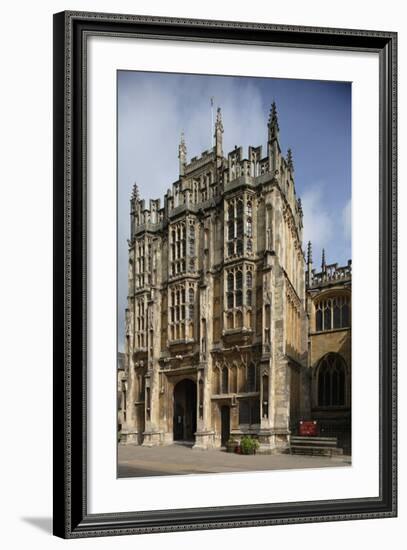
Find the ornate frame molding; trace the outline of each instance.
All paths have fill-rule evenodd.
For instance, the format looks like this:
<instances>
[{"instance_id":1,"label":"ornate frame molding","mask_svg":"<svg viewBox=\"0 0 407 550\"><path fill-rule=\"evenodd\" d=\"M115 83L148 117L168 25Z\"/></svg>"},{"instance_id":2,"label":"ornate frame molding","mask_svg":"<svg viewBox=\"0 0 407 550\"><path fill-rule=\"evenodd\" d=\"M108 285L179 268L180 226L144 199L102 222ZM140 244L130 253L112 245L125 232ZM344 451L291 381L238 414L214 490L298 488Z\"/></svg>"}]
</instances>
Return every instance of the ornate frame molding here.
<instances>
[{"instance_id":1,"label":"ornate frame molding","mask_svg":"<svg viewBox=\"0 0 407 550\"><path fill-rule=\"evenodd\" d=\"M54 535L66 538L271 525L297 523L395 517L397 510L397 185L397 33L390 32L203 20L68 11L54 15ZM99 35L197 41L377 52L380 59L380 338L380 497L371 498L288 503L103 514L87 514L86 425L86 291L86 46L87 36Z\"/></svg>"}]
</instances>

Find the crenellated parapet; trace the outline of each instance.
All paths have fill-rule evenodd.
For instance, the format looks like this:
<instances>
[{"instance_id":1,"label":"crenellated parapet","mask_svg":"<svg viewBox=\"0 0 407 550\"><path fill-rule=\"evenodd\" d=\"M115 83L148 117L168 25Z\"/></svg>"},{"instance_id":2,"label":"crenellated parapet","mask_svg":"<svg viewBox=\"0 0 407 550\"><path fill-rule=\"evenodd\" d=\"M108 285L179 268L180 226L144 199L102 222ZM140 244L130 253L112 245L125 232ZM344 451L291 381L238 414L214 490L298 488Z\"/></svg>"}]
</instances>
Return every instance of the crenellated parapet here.
<instances>
[{"instance_id":1,"label":"crenellated parapet","mask_svg":"<svg viewBox=\"0 0 407 550\"><path fill-rule=\"evenodd\" d=\"M137 184L134 184L131 200L130 199L131 207L131 239L133 239L135 232L141 228L152 229L163 221L164 217L164 211L161 207L161 203L160 199L150 199L147 205L145 200L140 198Z\"/></svg>"},{"instance_id":2,"label":"crenellated parapet","mask_svg":"<svg viewBox=\"0 0 407 550\"><path fill-rule=\"evenodd\" d=\"M343 266L340 266L336 263L326 264L325 249L322 249L322 254L321 269L318 271L312 268L312 246L310 241L307 248L307 271L306 280L307 290L322 290L323 288L338 284L346 285L351 283L352 275L352 261L348 260L347 264Z\"/></svg>"},{"instance_id":3,"label":"crenellated parapet","mask_svg":"<svg viewBox=\"0 0 407 550\"><path fill-rule=\"evenodd\" d=\"M150 200L148 205L140 198L137 185L134 186L131 201L132 235L144 231L160 231L172 217L184 211L199 212L200 209L207 210L217 204L227 194L239 187L251 188L261 193L264 186L271 183L279 188L283 196L293 222L300 237L303 223L303 214L300 200L295 192L293 155L290 148L286 156L282 155L279 143L279 126L276 105L272 103L268 124L268 132L267 155L263 157L263 146L249 146L246 156L242 147L237 146L225 156L223 152L223 136L224 130L221 111L218 107L214 133L214 147L188 160L187 156L187 147L184 134L182 133L178 151L179 163L179 179L171 185L164 197L164 204L162 208L159 200Z\"/></svg>"},{"instance_id":4,"label":"crenellated parapet","mask_svg":"<svg viewBox=\"0 0 407 550\"><path fill-rule=\"evenodd\" d=\"M314 269L312 272L312 276L310 285L310 289L327 285L334 283L341 282L350 282L352 277L352 263L350 259L346 266L338 266L337 263L325 265L325 269L321 271L317 272Z\"/></svg>"}]
</instances>

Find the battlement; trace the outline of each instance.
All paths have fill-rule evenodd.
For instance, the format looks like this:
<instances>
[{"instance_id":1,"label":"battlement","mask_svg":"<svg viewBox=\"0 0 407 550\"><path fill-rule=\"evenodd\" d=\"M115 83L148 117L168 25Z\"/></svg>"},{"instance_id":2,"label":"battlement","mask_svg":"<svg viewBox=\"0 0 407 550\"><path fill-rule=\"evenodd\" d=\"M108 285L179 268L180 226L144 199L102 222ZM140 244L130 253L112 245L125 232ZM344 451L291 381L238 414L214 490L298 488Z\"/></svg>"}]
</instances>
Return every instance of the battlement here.
<instances>
[{"instance_id":1,"label":"battlement","mask_svg":"<svg viewBox=\"0 0 407 550\"><path fill-rule=\"evenodd\" d=\"M206 150L199 156L192 157L189 163L185 165L185 175L190 174L195 171L210 163L214 160L214 154L213 150Z\"/></svg>"},{"instance_id":2,"label":"battlement","mask_svg":"<svg viewBox=\"0 0 407 550\"><path fill-rule=\"evenodd\" d=\"M140 198L137 184L134 183L131 199L131 211L132 233L133 234L136 228L140 226L153 226L161 223L164 218L164 209L161 208L161 203L160 199L150 199L147 207L145 200Z\"/></svg>"},{"instance_id":3,"label":"battlement","mask_svg":"<svg viewBox=\"0 0 407 550\"><path fill-rule=\"evenodd\" d=\"M149 206L140 198L137 185L134 186L131 199L132 231L141 226L149 226L157 224L174 215L174 211L187 210L196 211L215 201L219 201L225 192L242 185L253 187L260 186L271 179L278 184L292 213L296 226L302 227L302 211L301 202L296 196L294 180L294 166L291 150L287 151L286 158L281 153L278 138L279 128L275 103L270 112L268 127L267 155L263 157L263 146L249 146L246 158L244 158L243 147L237 145L224 157L222 143L223 126L220 108L218 109L214 135L215 143L213 147L202 152L200 156L194 156L188 162L186 145L183 133L179 146L179 179L175 181L165 195L163 208L161 208L159 199L149 201Z\"/></svg>"},{"instance_id":4,"label":"battlement","mask_svg":"<svg viewBox=\"0 0 407 550\"><path fill-rule=\"evenodd\" d=\"M326 286L338 282L344 282L351 281L352 275L352 263L349 259L347 265L339 267L337 263L329 264L325 265L320 272L316 272L316 270L311 270L311 276L309 284L309 289L318 288L322 286Z\"/></svg>"}]
</instances>

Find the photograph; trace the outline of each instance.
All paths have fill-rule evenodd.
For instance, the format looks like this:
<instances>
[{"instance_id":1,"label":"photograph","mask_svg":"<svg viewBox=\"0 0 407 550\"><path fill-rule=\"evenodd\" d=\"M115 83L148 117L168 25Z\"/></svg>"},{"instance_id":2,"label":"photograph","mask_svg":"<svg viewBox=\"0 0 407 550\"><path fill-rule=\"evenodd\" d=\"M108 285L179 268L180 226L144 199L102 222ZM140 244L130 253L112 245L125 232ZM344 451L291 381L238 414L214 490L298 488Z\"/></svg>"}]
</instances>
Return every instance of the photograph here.
<instances>
[{"instance_id":1,"label":"photograph","mask_svg":"<svg viewBox=\"0 0 407 550\"><path fill-rule=\"evenodd\" d=\"M378 30L366 30L365 12L358 27L286 24L266 18L261 22L213 19L62 10L54 15L53 140L53 400L53 533L60 538L72 538L214 530L312 523L316 524L397 517L397 37L388 18Z\"/></svg>"},{"instance_id":2,"label":"photograph","mask_svg":"<svg viewBox=\"0 0 407 550\"><path fill-rule=\"evenodd\" d=\"M335 81L117 70L117 474L118 478L351 467L352 463L352 155L352 82Z\"/></svg>"}]
</instances>

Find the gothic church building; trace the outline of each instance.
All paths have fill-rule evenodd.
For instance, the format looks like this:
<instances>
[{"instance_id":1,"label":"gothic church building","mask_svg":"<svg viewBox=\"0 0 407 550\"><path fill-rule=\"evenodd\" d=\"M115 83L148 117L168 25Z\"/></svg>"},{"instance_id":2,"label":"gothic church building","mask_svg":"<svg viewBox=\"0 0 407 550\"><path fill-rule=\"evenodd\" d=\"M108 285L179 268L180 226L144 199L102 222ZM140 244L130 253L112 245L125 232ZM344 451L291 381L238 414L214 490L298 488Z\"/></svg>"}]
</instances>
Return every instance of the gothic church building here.
<instances>
[{"instance_id":1,"label":"gothic church building","mask_svg":"<svg viewBox=\"0 0 407 550\"><path fill-rule=\"evenodd\" d=\"M217 111L213 148L188 161L184 137L179 146L179 178L166 193L163 204L159 200L141 201L136 184L131 199L131 234L129 252L124 369L121 373L121 442L149 446L170 444L176 441L190 441L195 449L221 447L230 438L239 439L244 433L258 437L261 452L285 452L289 447L291 434L295 433L300 419L311 417L328 403L334 418L349 418L350 411L350 310L350 265L343 278L337 265L323 266L320 275L313 270L310 248L306 259L303 250L303 211L295 189L293 159L290 151L283 157L279 143L279 124L274 102L269 115L267 149L264 154L261 147L249 147L247 157L239 146L225 156L222 143L223 129L221 110ZM318 370L324 355L339 356L334 342L312 341L339 327L343 332L342 344L348 339L343 379L324 377L325 391L318 403ZM330 283L340 287L340 313L333 311L331 325L317 325L321 308L331 304L336 291ZM324 351L320 358L315 349Z\"/></svg>"}]
</instances>

